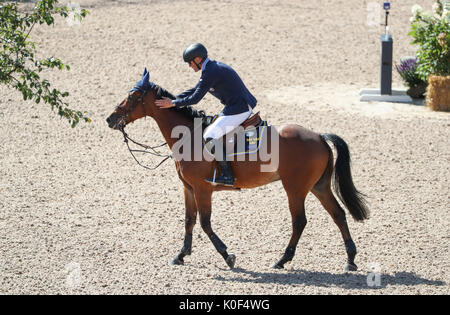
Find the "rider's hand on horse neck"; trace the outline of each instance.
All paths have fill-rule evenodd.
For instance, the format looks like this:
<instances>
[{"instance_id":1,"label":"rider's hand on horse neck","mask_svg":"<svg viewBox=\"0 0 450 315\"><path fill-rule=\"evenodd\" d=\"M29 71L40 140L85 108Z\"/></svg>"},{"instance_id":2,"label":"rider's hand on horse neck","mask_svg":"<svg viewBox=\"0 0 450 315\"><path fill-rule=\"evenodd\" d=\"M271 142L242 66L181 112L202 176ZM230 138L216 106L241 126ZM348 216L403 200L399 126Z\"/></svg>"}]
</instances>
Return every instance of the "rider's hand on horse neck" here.
<instances>
[{"instance_id":1,"label":"rider's hand on horse neck","mask_svg":"<svg viewBox=\"0 0 450 315\"><path fill-rule=\"evenodd\" d=\"M155 101L156 106L158 106L160 108L170 108L175 106L172 102L172 100L168 98L165 97L161 99Z\"/></svg>"}]
</instances>

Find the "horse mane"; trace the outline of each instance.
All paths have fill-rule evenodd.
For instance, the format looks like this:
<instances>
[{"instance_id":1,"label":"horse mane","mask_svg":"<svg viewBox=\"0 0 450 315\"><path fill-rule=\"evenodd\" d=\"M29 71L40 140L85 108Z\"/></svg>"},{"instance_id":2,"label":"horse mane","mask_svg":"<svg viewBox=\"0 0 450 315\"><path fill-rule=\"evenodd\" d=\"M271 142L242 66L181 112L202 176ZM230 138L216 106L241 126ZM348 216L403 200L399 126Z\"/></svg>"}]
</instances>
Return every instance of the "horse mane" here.
<instances>
[{"instance_id":1,"label":"horse mane","mask_svg":"<svg viewBox=\"0 0 450 315\"><path fill-rule=\"evenodd\" d=\"M204 128L206 127L212 122L213 116L207 116L203 110L198 111L191 106L188 106L184 107L175 107L168 109L180 113L191 120L193 120L196 118L200 118L202 119L202 123ZM164 97L166 97L173 100L177 98L176 97L165 89L157 85L155 85L156 91L156 99L160 99Z\"/></svg>"}]
</instances>

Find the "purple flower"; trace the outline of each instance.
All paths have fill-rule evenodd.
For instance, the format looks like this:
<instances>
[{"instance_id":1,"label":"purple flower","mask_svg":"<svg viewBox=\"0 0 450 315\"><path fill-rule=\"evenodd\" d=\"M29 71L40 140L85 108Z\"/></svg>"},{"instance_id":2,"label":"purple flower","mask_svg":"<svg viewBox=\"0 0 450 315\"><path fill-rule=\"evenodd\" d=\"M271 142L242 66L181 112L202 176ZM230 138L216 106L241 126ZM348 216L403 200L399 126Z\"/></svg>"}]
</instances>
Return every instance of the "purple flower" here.
<instances>
[{"instance_id":1,"label":"purple flower","mask_svg":"<svg viewBox=\"0 0 450 315\"><path fill-rule=\"evenodd\" d=\"M410 86L408 87L414 86L422 82L416 70L417 70L418 65L417 58L410 58L404 60L399 64L401 65L395 65L396 69L404 81L406 85Z\"/></svg>"},{"instance_id":2,"label":"purple flower","mask_svg":"<svg viewBox=\"0 0 450 315\"><path fill-rule=\"evenodd\" d=\"M406 72L413 72L416 70L417 66L417 58L413 58L415 59L407 59L403 61L402 61L400 65L396 65L396 68L400 75L401 75Z\"/></svg>"}]
</instances>

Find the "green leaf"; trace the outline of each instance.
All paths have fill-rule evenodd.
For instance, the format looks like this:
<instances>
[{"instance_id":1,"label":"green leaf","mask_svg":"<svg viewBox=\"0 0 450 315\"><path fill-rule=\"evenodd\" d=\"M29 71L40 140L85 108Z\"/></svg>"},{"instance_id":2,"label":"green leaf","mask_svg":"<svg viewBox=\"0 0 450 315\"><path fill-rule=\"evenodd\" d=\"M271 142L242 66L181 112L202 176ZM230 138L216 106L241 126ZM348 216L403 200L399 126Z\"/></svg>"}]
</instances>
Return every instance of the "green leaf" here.
<instances>
[{"instance_id":1,"label":"green leaf","mask_svg":"<svg viewBox=\"0 0 450 315\"><path fill-rule=\"evenodd\" d=\"M42 24L53 25L55 20L53 15L67 16L67 8L59 5L59 0L41 0L36 2L34 9L30 12L23 12L19 10L19 6L17 2L8 2L4 0L0 0L0 83L13 88L22 94L24 101L33 100L38 104L42 101L50 106L52 110L57 110L58 115L67 119L74 128L81 118L86 122L91 121L86 115L79 111L75 111L69 108L62 100L65 97L69 96L69 92L63 92L57 89L51 87L51 83L47 80L41 79L38 73L43 71L44 68L55 68L59 70L70 70L70 66L65 64L59 59L55 57L50 57L39 60L35 60L36 47L35 43L29 40L29 36L36 24ZM81 21L89 12L83 9L79 17Z\"/></svg>"}]
</instances>

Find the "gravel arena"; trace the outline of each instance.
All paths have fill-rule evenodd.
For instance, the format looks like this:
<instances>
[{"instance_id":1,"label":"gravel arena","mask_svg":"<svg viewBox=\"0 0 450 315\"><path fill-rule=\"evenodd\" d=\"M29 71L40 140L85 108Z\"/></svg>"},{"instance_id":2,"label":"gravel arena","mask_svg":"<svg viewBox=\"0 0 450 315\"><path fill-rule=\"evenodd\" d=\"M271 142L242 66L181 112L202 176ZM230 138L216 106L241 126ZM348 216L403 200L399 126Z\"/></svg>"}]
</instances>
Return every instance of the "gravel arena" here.
<instances>
[{"instance_id":1,"label":"gravel arena","mask_svg":"<svg viewBox=\"0 0 450 315\"><path fill-rule=\"evenodd\" d=\"M449 218L450 176L449 113L435 112L420 104L364 103L359 101L359 89L379 86L380 35L384 30L384 11L377 1L337 0L214 0L204 1L182 0L112 1L76 0L91 13L79 24L59 17L54 27L39 26L34 29L31 38L37 45L39 57L56 56L71 66L71 71L49 71L44 74L59 89L71 92L67 102L73 107L87 112L93 123L82 123L73 129L46 105L25 101L16 91L0 86L0 232L0 294L236 294L243 295L364 294L450 294ZM145 67L149 69L152 81L175 94L194 86L199 78L183 61L181 55L185 47L194 42L205 43L211 58L232 65L259 103L256 109L269 124L297 123L316 132L337 134L348 143L352 159L352 174L357 189L366 194L371 214L368 220L357 224L347 212L349 228L358 250L356 272L343 272L347 256L340 232L329 215L311 193L306 200L307 225L300 240L294 259L282 271L270 268L282 256L291 235L292 228L286 195L280 181L259 188L237 192L218 192L213 195L212 227L237 258L235 270L229 269L197 222L194 229L193 250L183 266L168 265L183 245L185 210L182 184L171 160L153 172L138 166L129 154L120 132L108 128L105 119L139 79ZM391 5L390 24L394 40L394 64L402 57L416 54L408 33L412 5L417 4L431 11L430 0L407 0ZM158 144L164 141L154 119L142 119L127 127L129 136L148 144ZM219 112L223 107L213 96L207 95L196 107L211 115ZM401 79L394 69L393 88L403 88ZM144 156L145 164L156 165L159 159Z\"/></svg>"}]
</instances>

